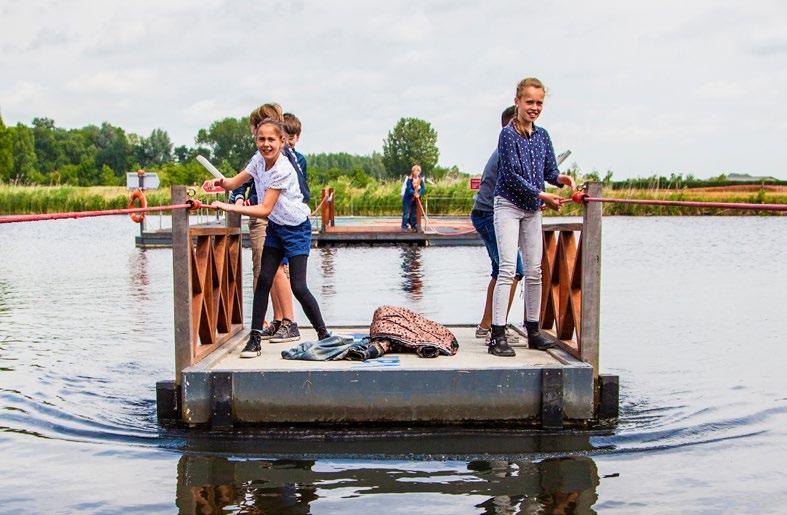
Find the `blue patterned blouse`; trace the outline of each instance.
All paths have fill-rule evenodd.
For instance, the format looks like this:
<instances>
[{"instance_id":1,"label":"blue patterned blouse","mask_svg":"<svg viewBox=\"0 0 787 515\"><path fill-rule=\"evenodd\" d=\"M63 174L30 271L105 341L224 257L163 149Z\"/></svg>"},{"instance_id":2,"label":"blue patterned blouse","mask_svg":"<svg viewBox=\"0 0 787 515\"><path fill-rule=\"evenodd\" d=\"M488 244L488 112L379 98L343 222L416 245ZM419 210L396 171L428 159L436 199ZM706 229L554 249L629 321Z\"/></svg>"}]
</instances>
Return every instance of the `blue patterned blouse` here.
<instances>
[{"instance_id":1,"label":"blue patterned blouse","mask_svg":"<svg viewBox=\"0 0 787 515\"><path fill-rule=\"evenodd\" d=\"M494 195L503 197L524 211L535 211L541 208L543 202L538 196L544 189L544 180L556 186L563 187L557 181L559 172L552 142L546 130L536 125L530 137L520 135L513 127L513 122L502 129L498 143L499 165L499 174Z\"/></svg>"}]
</instances>

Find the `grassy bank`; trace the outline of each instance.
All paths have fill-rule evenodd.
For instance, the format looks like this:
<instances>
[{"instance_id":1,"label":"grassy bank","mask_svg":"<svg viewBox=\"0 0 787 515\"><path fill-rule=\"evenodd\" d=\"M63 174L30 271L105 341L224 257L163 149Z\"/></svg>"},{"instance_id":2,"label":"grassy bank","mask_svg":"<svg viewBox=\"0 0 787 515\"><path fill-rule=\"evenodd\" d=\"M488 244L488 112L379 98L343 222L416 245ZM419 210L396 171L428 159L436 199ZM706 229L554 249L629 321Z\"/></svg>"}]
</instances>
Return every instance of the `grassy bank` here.
<instances>
[{"instance_id":1,"label":"grassy bank","mask_svg":"<svg viewBox=\"0 0 787 515\"><path fill-rule=\"evenodd\" d=\"M130 193L124 187L85 187L63 186L57 187L0 185L0 214L46 213L126 208ZM364 187L353 186L349 179L341 178L330 185L335 188L336 214L340 216L350 215L361 216L394 216L401 214L400 182L373 182ZM604 190L604 196L620 198L742 203L762 203L787 204L787 187L742 190L698 189L665 190L653 189ZM429 186L424 200L428 213L434 215L467 215L472 208L474 191L470 190L466 180L445 180ZM603 204L604 215L664 216L712 214L717 215L776 214L764 212L611 204ZM150 206L170 204L169 189L162 189L145 193ZM579 215L581 211L580 205L570 204L561 211L560 215ZM319 202L321 186L312 186L312 209ZM200 195L201 200L209 201L207 195ZM545 211L547 215L559 214L552 211Z\"/></svg>"}]
</instances>

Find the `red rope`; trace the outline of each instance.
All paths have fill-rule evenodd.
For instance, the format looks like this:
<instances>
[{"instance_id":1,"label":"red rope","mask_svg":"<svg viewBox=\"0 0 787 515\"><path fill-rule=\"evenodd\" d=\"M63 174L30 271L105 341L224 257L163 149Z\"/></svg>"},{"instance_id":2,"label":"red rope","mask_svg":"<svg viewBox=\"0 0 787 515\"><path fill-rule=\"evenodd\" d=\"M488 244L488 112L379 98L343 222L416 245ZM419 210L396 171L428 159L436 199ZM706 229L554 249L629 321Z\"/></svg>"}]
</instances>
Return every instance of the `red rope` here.
<instances>
[{"instance_id":1,"label":"red rope","mask_svg":"<svg viewBox=\"0 0 787 515\"><path fill-rule=\"evenodd\" d=\"M104 210L41 214L19 215L0 216L0 224L61 219L94 217L116 215L123 215L135 213L166 211L178 209L188 209L192 210L202 208L214 208L211 206L202 204L196 200L191 200L186 203L182 204L152 207Z\"/></svg>"},{"instance_id":2,"label":"red rope","mask_svg":"<svg viewBox=\"0 0 787 515\"><path fill-rule=\"evenodd\" d=\"M710 202L690 201L680 201L648 199L629 199L597 197L590 197L586 194L581 192L575 192L571 197L574 202L579 203L595 202L608 203L637 204L643 205L666 206L692 207L701 208L711 208L743 210L778 211L787 211L787 204L765 204L743 203Z\"/></svg>"}]
</instances>

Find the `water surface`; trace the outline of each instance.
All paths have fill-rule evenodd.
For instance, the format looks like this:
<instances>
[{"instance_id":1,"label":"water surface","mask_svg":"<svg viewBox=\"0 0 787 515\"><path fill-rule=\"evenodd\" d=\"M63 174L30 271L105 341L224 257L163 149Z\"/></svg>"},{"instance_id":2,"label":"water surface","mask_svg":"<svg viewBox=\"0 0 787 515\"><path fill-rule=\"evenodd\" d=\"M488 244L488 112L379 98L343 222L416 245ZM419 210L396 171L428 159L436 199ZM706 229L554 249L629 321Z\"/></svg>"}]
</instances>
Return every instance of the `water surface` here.
<instances>
[{"instance_id":1,"label":"water surface","mask_svg":"<svg viewBox=\"0 0 787 515\"><path fill-rule=\"evenodd\" d=\"M155 381L173 377L171 252L167 249L142 251L132 246L137 227L121 217L0 225L0 511L14 513L69 512L219 513L224 512L307 513L387 512L394 513L552 513L779 513L786 506L787 390L785 335L787 221L785 217L606 218L604 224L602 268L601 370L621 376L621 420L613 432L561 433L461 430L385 432L250 432L225 435L161 430L155 420ZM329 324L369 323L374 308L382 304L406 305L443 323L477 323L488 278L488 260L482 247L432 248L376 248L315 249L310 259L309 282ZM245 284L250 284L249 250L245 250ZM511 313L522 313L522 299L518 298ZM246 291L245 308L248 316L250 293Z\"/></svg>"}]
</instances>

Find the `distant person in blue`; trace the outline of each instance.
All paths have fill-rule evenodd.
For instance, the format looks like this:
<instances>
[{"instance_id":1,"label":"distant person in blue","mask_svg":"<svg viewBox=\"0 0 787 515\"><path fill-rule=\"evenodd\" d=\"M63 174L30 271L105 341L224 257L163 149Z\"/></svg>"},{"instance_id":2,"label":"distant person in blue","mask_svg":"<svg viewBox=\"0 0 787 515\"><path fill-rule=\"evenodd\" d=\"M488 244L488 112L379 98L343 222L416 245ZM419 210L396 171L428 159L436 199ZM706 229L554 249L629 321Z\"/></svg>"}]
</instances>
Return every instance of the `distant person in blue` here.
<instances>
[{"instance_id":1,"label":"distant person in blue","mask_svg":"<svg viewBox=\"0 0 787 515\"><path fill-rule=\"evenodd\" d=\"M489 353L499 356L515 356L514 350L509 346L505 332L511 284L514 280L517 251L521 251L524 264L526 328L529 348L543 351L552 345L539 331L542 288L541 260L543 252L542 219L542 206L557 210L570 199L544 191L545 181L559 187L566 185L574 190L576 186L572 176L560 174L551 140L546 130L534 124L543 109L546 88L537 78L525 78L517 84L515 101L516 113L514 119L502 129L498 140L499 170L494 195L494 224L500 258L498 279L493 293L492 330Z\"/></svg>"},{"instance_id":2,"label":"distant person in blue","mask_svg":"<svg viewBox=\"0 0 787 515\"><path fill-rule=\"evenodd\" d=\"M426 192L425 181L420 175L421 171L420 165L416 164L411 168L411 173L405 180L402 188L403 210L401 226L402 231L409 231L407 230L418 231L416 220L416 212L420 198Z\"/></svg>"},{"instance_id":3,"label":"distant person in blue","mask_svg":"<svg viewBox=\"0 0 787 515\"><path fill-rule=\"evenodd\" d=\"M479 338L489 338L491 330L493 295L499 272L499 257L494 222L494 192L498 176L498 167L499 161L497 148L491 155L483 171L480 185L470 216L473 226L482 238L491 262L491 278L488 285L483 315L480 323L476 328L475 335ZM521 256L517 254L516 265L516 273L511 286L508 307L509 311L515 295L517 287L524 274ZM515 106L510 106L501 113L501 123L503 127L509 124L515 113ZM516 333L507 330L508 343L519 341Z\"/></svg>"}]
</instances>

